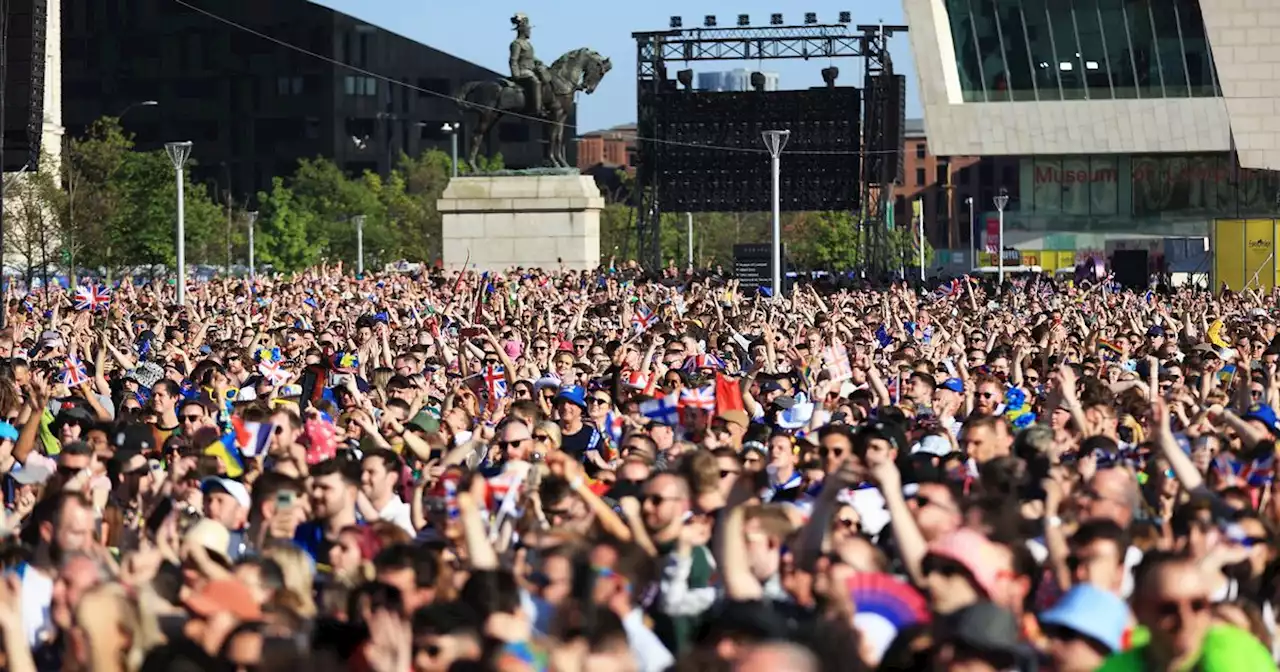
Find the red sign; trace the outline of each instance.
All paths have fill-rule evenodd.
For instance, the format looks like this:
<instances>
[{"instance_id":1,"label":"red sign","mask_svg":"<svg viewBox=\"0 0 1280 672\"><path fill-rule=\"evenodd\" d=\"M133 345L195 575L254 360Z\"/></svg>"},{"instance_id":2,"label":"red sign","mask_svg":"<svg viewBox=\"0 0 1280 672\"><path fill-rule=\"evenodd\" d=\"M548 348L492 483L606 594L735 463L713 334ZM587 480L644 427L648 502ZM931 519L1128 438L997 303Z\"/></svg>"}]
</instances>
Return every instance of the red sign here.
<instances>
[{"instance_id":1,"label":"red sign","mask_svg":"<svg viewBox=\"0 0 1280 672\"><path fill-rule=\"evenodd\" d=\"M999 237L999 214L988 214L986 217L986 225L985 248L988 253L995 253L999 251L1000 244Z\"/></svg>"}]
</instances>

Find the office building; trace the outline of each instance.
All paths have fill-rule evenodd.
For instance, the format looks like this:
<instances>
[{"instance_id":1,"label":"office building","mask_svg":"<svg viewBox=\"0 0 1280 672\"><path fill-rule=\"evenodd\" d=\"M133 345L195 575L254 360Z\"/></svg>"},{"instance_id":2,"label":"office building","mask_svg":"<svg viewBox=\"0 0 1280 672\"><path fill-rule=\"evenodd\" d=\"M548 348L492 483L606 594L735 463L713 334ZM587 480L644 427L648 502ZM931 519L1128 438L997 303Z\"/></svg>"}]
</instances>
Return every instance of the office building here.
<instances>
[{"instance_id":1,"label":"office building","mask_svg":"<svg viewBox=\"0 0 1280 672\"><path fill-rule=\"evenodd\" d=\"M197 0L197 4L211 13L261 33L358 69L338 65L278 44L168 0L62 0L63 121L70 133L78 133L101 115L122 115L124 128L135 135L140 149L154 149L167 141L192 140L195 180L212 183L239 202L269 185L272 177L292 174L299 158L327 157L352 175L371 169L384 174L402 151L413 156L433 148L449 151L450 139L441 126L463 118L450 97L464 82L496 78L497 73L309 1ZM507 167L530 167L542 164L544 125L507 117L491 133L483 154L502 154ZM460 149L464 148L470 115L465 119ZM152 99L159 105L137 106Z\"/></svg>"},{"instance_id":2,"label":"office building","mask_svg":"<svg viewBox=\"0 0 1280 672\"><path fill-rule=\"evenodd\" d=\"M1209 235L1216 219L1275 215L1280 196L1280 118L1280 15L1274 7L1247 9L1257 4L1226 0L1082 0L1073 2L946 0L904 0L930 152L944 156L1003 157L1018 166L992 187L1007 189L1006 245L1026 249L1078 249L1100 256L1123 241ZM997 213L991 194L978 194L980 218L991 223Z\"/></svg>"}]
</instances>

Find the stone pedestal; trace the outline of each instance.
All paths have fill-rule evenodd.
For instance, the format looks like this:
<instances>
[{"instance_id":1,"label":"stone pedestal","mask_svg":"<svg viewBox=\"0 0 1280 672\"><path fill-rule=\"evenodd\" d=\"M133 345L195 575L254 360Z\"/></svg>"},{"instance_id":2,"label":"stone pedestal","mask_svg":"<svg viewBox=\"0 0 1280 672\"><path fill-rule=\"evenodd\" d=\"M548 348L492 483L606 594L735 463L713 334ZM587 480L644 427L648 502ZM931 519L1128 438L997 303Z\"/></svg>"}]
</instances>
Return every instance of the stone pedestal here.
<instances>
[{"instance_id":1,"label":"stone pedestal","mask_svg":"<svg viewBox=\"0 0 1280 672\"><path fill-rule=\"evenodd\" d=\"M583 175L560 174L556 175L503 175L458 177L451 180L438 203L442 218L442 250L445 267L459 269L470 255L470 263L478 270L502 271L514 266L550 268L589 269L599 266L600 225L599 216L605 202L593 179Z\"/></svg>"}]
</instances>

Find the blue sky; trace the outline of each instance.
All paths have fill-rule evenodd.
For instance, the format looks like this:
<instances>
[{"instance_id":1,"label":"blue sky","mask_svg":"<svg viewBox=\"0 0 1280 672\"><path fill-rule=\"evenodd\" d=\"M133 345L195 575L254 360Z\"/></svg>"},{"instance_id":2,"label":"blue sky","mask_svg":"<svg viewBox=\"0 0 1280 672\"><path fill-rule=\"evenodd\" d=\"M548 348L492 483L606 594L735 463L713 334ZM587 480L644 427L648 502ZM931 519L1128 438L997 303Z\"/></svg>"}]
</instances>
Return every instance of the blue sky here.
<instances>
[{"instance_id":1,"label":"blue sky","mask_svg":"<svg viewBox=\"0 0 1280 672\"><path fill-rule=\"evenodd\" d=\"M842 10L852 11L854 23L903 23L901 1L873 2L869 0L812 0L789 7L783 0L752 0L681 2L673 0L614 1L606 0L486 0L443 2L415 0L315 0L322 4L505 74L507 67L507 47L513 36L508 19L516 12L528 13L533 25L533 42L540 59L548 63L564 52L588 46L611 58L614 67L593 96L580 97L579 128L584 131L635 121L635 45L631 32L666 29L671 15L682 15L686 26L701 25L704 14L716 14L721 25L732 25L740 12L750 14L754 26L768 23L770 13L782 11L788 25L800 24L806 11L816 12L820 21L834 23ZM783 89L799 89L822 84L820 73L826 61L766 61L762 67L756 62L704 62L693 65L695 71L727 70L739 67L779 72ZM891 45L898 73L908 75L908 116L919 116L917 84L907 36L895 37ZM838 59L835 64L841 69L840 83L861 86L862 62L857 59Z\"/></svg>"}]
</instances>

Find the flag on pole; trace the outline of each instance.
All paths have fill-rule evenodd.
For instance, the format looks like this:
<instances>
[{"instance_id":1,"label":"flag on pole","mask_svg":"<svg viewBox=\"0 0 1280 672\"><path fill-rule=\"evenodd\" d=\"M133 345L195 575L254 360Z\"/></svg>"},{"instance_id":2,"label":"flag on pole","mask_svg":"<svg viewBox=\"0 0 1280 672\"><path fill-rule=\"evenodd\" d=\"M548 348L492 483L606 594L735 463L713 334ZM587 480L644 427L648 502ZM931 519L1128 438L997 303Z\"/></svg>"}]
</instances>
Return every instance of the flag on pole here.
<instances>
[{"instance_id":1,"label":"flag on pole","mask_svg":"<svg viewBox=\"0 0 1280 672\"><path fill-rule=\"evenodd\" d=\"M679 406L682 408L696 408L708 411L714 411L716 407L715 390L714 386L709 385L701 388L686 388L681 390L679 397Z\"/></svg>"},{"instance_id":2,"label":"flag on pole","mask_svg":"<svg viewBox=\"0 0 1280 672\"><path fill-rule=\"evenodd\" d=\"M81 285L77 287L75 297L76 304L75 305L76 310L88 310L92 311L108 307L111 300L111 293L109 289L104 286L95 284L87 286Z\"/></svg>"},{"instance_id":3,"label":"flag on pole","mask_svg":"<svg viewBox=\"0 0 1280 672\"><path fill-rule=\"evenodd\" d=\"M508 389L505 371L505 366L498 364L485 367L483 376L485 385L488 391L491 403L503 398L507 395Z\"/></svg>"},{"instance_id":4,"label":"flag on pole","mask_svg":"<svg viewBox=\"0 0 1280 672\"><path fill-rule=\"evenodd\" d=\"M70 388L76 388L89 383L91 379L88 374L85 365L79 360L73 357L68 357L62 373L62 382Z\"/></svg>"},{"instance_id":5,"label":"flag on pole","mask_svg":"<svg viewBox=\"0 0 1280 672\"><path fill-rule=\"evenodd\" d=\"M632 315L632 326L637 333L644 332L656 322L657 316L649 309L645 306L641 305L637 305Z\"/></svg>"},{"instance_id":6,"label":"flag on pole","mask_svg":"<svg viewBox=\"0 0 1280 672\"><path fill-rule=\"evenodd\" d=\"M658 399L654 399L643 402L639 409L642 415L654 421L673 426L679 424L679 411L678 400L673 396L668 395Z\"/></svg>"}]
</instances>

